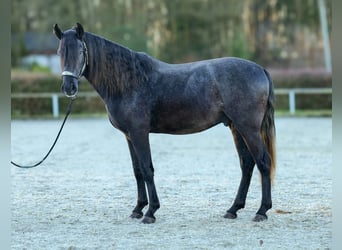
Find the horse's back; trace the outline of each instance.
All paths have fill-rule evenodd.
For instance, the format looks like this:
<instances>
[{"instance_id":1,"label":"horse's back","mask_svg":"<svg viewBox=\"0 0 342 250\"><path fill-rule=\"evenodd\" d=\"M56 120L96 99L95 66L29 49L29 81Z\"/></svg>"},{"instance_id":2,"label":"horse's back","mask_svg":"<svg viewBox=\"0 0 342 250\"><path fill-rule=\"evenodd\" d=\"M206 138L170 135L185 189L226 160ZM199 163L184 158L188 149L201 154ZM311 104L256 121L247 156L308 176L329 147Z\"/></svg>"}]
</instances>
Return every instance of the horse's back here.
<instances>
[{"instance_id":1,"label":"horse's back","mask_svg":"<svg viewBox=\"0 0 342 250\"><path fill-rule=\"evenodd\" d=\"M264 68L254 62L244 59L232 57L226 57L224 58L220 58L207 61L208 65L211 69L214 76L219 86L222 87L226 86L229 88L239 88L237 89L245 88L244 90L248 92L254 90L256 88L260 89L263 85L267 86L268 84L267 78L264 72Z\"/></svg>"},{"instance_id":2,"label":"horse's back","mask_svg":"<svg viewBox=\"0 0 342 250\"><path fill-rule=\"evenodd\" d=\"M169 64L159 61L158 71L163 75L170 76L171 74L173 79L184 83L182 84L187 84L191 83L192 77L199 84L203 83L208 85L217 84L221 89L226 87L229 88L233 87L240 88L248 88L244 90L253 90L253 88L259 88L263 86L263 85L268 86L267 81L267 77L264 72L264 68L254 62L245 59L233 57L221 57L223 58L218 58L193 62L180 64Z\"/></svg>"}]
</instances>

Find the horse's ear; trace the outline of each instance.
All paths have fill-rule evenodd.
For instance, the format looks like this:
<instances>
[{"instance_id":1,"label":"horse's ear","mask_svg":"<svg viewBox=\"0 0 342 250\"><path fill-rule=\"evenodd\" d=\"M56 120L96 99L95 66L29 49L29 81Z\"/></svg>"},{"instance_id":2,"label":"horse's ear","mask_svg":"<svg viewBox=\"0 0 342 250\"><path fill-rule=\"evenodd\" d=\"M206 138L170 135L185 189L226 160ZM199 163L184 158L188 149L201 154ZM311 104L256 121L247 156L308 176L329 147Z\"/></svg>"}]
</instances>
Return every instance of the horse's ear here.
<instances>
[{"instance_id":1,"label":"horse's ear","mask_svg":"<svg viewBox=\"0 0 342 250\"><path fill-rule=\"evenodd\" d=\"M77 37L80 39L82 39L84 32L84 30L81 24L80 23L76 23L76 29Z\"/></svg>"},{"instance_id":2,"label":"horse's ear","mask_svg":"<svg viewBox=\"0 0 342 250\"><path fill-rule=\"evenodd\" d=\"M59 27L58 28L58 24L55 24L53 28L53 31L56 36L59 40L61 40L63 33Z\"/></svg>"}]
</instances>

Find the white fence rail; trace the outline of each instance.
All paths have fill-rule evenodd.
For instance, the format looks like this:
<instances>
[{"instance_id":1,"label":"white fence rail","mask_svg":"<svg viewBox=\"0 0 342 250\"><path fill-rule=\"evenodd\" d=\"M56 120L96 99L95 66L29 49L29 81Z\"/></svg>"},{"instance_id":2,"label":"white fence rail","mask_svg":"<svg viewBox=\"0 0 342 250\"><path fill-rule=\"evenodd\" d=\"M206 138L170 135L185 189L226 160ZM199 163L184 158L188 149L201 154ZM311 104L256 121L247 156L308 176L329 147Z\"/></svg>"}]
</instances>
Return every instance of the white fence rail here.
<instances>
[{"instance_id":1,"label":"white fence rail","mask_svg":"<svg viewBox=\"0 0 342 250\"><path fill-rule=\"evenodd\" d=\"M291 88L287 89L283 88L276 88L275 91L275 95L288 95L289 101L289 110L290 114L295 114L296 110L296 94L306 94L310 95L315 94L332 94L332 88ZM59 116L59 98L64 98L64 95L61 93L13 93L10 97L15 99L32 98L50 98L52 102L52 113L55 118ZM95 92L79 92L77 96L80 97L98 97L98 94Z\"/></svg>"},{"instance_id":2,"label":"white fence rail","mask_svg":"<svg viewBox=\"0 0 342 250\"><path fill-rule=\"evenodd\" d=\"M293 88L289 89L281 88L277 88L279 89L275 89L275 94L278 95L288 95L289 101L289 110L291 115L295 114L296 110L296 94L310 94L308 95L317 94L332 94L332 88Z\"/></svg>"}]
</instances>

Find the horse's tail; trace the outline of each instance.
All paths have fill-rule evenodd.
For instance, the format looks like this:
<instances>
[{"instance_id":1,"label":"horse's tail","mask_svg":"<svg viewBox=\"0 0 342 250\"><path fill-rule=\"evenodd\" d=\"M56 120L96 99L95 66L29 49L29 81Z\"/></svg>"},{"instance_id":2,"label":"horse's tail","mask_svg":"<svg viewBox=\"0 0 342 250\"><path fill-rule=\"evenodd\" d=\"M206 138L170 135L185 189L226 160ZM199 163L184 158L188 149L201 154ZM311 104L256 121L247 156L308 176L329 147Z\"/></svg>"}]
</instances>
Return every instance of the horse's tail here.
<instances>
[{"instance_id":1,"label":"horse's tail","mask_svg":"<svg viewBox=\"0 0 342 250\"><path fill-rule=\"evenodd\" d=\"M274 119L274 91L273 82L269 74L265 69L264 71L268 79L269 85L269 94L267 102L266 110L264 116L261 126L261 134L263 141L266 146L266 147L271 159L270 169L270 173L271 183L273 183L274 175L275 177L276 163L276 135Z\"/></svg>"}]
</instances>

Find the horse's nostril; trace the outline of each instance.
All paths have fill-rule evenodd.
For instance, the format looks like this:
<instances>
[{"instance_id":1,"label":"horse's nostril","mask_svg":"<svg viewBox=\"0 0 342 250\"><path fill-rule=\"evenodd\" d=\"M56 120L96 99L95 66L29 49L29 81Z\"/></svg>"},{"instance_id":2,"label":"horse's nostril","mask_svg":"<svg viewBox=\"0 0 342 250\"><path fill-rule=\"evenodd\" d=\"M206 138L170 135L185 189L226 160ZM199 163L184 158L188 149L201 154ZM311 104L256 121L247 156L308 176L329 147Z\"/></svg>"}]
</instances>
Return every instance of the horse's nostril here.
<instances>
[{"instance_id":1,"label":"horse's nostril","mask_svg":"<svg viewBox=\"0 0 342 250\"><path fill-rule=\"evenodd\" d=\"M73 80L67 79L64 80L62 87L62 91L65 95L69 97L76 96L76 95L78 91L78 84L76 80L76 82L72 79Z\"/></svg>"},{"instance_id":2,"label":"horse's nostril","mask_svg":"<svg viewBox=\"0 0 342 250\"><path fill-rule=\"evenodd\" d=\"M77 92L77 87L74 83L72 86L72 92L75 93Z\"/></svg>"}]
</instances>

